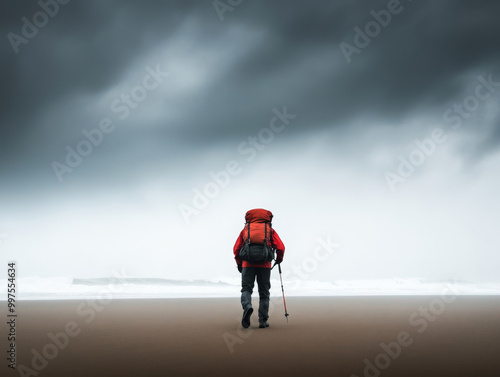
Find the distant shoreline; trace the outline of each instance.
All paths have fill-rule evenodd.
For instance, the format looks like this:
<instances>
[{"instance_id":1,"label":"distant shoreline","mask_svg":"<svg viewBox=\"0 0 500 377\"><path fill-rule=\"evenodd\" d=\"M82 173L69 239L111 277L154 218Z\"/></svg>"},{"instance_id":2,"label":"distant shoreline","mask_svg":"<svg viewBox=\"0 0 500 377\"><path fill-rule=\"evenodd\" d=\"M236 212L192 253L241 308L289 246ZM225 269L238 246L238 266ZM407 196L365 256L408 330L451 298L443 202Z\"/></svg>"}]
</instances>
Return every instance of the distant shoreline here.
<instances>
[{"instance_id":1,"label":"distant shoreline","mask_svg":"<svg viewBox=\"0 0 500 377\"><path fill-rule=\"evenodd\" d=\"M184 298L210 298L239 297L241 289L239 275L233 277L191 280L182 280L155 278L77 278L66 277L52 278L18 278L19 287L18 300L74 300L101 298L123 299ZM283 278L286 296L303 297L398 296L427 296L438 295L450 290L460 295L476 295L481 296L500 295L500 282L475 283L471 282L447 281L428 281L421 279L401 279L336 281L331 282ZM271 295L277 297L281 296L280 284L278 278L272 278L271 283ZM0 297L0 301L5 301L6 297Z\"/></svg>"}]
</instances>

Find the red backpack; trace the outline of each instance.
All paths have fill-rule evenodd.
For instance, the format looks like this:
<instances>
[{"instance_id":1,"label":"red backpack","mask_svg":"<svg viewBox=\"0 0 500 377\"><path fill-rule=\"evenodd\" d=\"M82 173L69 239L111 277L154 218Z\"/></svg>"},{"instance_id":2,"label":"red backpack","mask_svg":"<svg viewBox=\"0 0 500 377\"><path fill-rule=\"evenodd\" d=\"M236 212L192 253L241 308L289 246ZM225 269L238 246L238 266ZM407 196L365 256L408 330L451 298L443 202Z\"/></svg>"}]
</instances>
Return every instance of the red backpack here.
<instances>
[{"instance_id":1,"label":"red backpack","mask_svg":"<svg viewBox=\"0 0 500 377\"><path fill-rule=\"evenodd\" d=\"M261 208L248 211L245 216L246 223L241 236L246 240L245 243L241 249L239 255L241 259L253 263L260 263L273 260L275 252L272 246L271 236L272 226L271 221L274 215L269 211Z\"/></svg>"}]
</instances>

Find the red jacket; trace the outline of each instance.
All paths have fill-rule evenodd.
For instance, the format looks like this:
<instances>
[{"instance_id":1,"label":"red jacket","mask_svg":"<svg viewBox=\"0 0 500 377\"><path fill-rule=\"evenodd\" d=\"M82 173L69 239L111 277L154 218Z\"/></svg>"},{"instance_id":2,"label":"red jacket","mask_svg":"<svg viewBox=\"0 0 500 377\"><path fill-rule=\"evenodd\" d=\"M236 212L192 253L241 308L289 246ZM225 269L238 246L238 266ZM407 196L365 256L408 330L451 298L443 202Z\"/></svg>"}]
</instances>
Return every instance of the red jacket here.
<instances>
[{"instance_id":1,"label":"red jacket","mask_svg":"<svg viewBox=\"0 0 500 377\"><path fill-rule=\"evenodd\" d=\"M242 263L242 267L256 267L271 268L271 261L259 263L251 263L247 261L241 261L239 257L239 251L245 242L243 235L245 229L240 232L233 249L233 252L235 260L238 265ZM275 230L271 228L271 241L272 247L276 249L276 260L280 262L283 260L284 255L285 247L282 241Z\"/></svg>"}]
</instances>

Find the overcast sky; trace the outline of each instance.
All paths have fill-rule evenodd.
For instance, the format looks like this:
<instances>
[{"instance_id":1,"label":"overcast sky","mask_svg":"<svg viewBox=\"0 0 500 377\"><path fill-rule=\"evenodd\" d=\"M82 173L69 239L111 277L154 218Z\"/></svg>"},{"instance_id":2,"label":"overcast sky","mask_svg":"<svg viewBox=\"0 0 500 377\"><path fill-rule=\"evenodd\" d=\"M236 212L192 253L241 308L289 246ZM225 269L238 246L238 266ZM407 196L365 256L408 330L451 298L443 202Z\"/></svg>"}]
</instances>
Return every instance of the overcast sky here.
<instances>
[{"instance_id":1,"label":"overcast sky","mask_svg":"<svg viewBox=\"0 0 500 377\"><path fill-rule=\"evenodd\" d=\"M274 212L274 226L287 247L283 267L307 279L321 280L420 277L430 279L495 280L500 262L499 251L500 86L498 1L240 1L77 1L20 1L1 3L0 222L0 246L4 260L17 260L22 276L109 277L114 270L125 270L130 276L187 279L237 276L231 251L248 209L262 206ZM333 253L318 255L319 239L340 243Z\"/></svg>"}]
</instances>

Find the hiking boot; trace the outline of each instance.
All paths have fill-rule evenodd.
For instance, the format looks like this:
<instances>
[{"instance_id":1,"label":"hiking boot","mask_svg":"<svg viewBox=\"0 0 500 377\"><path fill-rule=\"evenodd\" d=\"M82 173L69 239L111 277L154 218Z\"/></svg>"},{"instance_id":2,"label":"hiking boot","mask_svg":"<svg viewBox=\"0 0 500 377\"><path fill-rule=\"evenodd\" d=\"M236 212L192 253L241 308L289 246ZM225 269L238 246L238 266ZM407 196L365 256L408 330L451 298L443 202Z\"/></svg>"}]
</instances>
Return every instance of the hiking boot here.
<instances>
[{"instance_id":1,"label":"hiking boot","mask_svg":"<svg viewBox=\"0 0 500 377\"><path fill-rule=\"evenodd\" d=\"M264 322L259 322L259 328L265 328L269 327L269 323L266 321L262 321Z\"/></svg>"},{"instance_id":2,"label":"hiking boot","mask_svg":"<svg viewBox=\"0 0 500 377\"><path fill-rule=\"evenodd\" d=\"M248 307L250 308L245 309L243 315L241 323L244 328L248 328L250 325L250 318L253 312L253 308L252 307Z\"/></svg>"}]
</instances>

